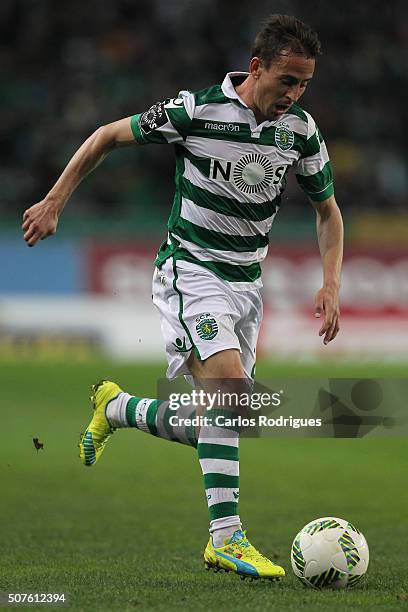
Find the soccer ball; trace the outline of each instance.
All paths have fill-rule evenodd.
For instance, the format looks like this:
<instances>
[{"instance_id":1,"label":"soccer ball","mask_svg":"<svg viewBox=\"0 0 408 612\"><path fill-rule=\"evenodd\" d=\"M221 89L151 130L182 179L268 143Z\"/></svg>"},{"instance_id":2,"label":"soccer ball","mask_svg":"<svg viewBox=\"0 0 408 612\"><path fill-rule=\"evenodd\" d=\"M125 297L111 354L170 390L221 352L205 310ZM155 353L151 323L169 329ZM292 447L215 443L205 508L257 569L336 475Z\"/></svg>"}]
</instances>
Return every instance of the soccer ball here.
<instances>
[{"instance_id":1,"label":"soccer ball","mask_svg":"<svg viewBox=\"0 0 408 612\"><path fill-rule=\"evenodd\" d=\"M304 585L319 589L324 587L341 588L354 586L363 577L367 570L369 561L369 552L367 543L362 533L348 521L333 517L323 517L309 522L296 536L292 545L291 554L291 561L293 570L296 576L302 581Z\"/></svg>"}]
</instances>

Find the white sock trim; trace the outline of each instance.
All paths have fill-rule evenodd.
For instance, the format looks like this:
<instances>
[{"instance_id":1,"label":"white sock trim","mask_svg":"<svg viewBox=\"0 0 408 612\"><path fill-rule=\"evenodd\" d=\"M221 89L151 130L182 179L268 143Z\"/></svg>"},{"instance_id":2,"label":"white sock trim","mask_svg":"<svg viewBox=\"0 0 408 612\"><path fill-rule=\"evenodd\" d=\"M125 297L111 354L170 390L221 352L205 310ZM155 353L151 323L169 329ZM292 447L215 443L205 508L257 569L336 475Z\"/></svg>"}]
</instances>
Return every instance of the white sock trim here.
<instances>
[{"instance_id":1,"label":"white sock trim","mask_svg":"<svg viewBox=\"0 0 408 612\"><path fill-rule=\"evenodd\" d=\"M238 447L239 445L239 435L237 432L223 428L215 426L207 427L201 427L199 438L199 443L216 444Z\"/></svg>"},{"instance_id":2,"label":"white sock trim","mask_svg":"<svg viewBox=\"0 0 408 612\"><path fill-rule=\"evenodd\" d=\"M151 403L155 401L154 399L142 398L138 403L136 407L135 413L135 417L136 423L137 428L147 433L151 433L147 425L146 420L147 411Z\"/></svg>"},{"instance_id":3,"label":"white sock trim","mask_svg":"<svg viewBox=\"0 0 408 612\"><path fill-rule=\"evenodd\" d=\"M209 488L205 490L207 501L208 507L219 503L228 502L237 502L239 495L239 487L233 488L226 488L217 487L213 488Z\"/></svg>"},{"instance_id":4,"label":"white sock trim","mask_svg":"<svg viewBox=\"0 0 408 612\"><path fill-rule=\"evenodd\" d=\"M226 475L239 476L239 468L240 466L239 461L227 459L227 460L222 459L210 458L204 458L199 460L200 464L203 474L211 473L226 474Z\"/></svg>"},{"instance_id":5,"label":"white sock trim","mask_svg":"<svg viewBox=\"0 0 408 612\"><path fill-rule=\"evenodd\" d=\"M106 416L111 426L115 428L120 428L129 427L126 417L126 407L129 400L132 396L127 393L122 392L113 400L109 403L106 409Z\"/></svg>"},{"instance_id":6,"label":"white sock trim","mask_svg":"<svg viewBox=\"0 0 408 612\"><path fill-rule=\"evenodd\" d=\"M210 522L210 526L209 531L211 535L217 530L231 527L235 526L236 528L234 531L242 528L241 521L239 515L232 515L230 516L224 517L217 519L215 519Z\"/></svg>"}]
</instances>

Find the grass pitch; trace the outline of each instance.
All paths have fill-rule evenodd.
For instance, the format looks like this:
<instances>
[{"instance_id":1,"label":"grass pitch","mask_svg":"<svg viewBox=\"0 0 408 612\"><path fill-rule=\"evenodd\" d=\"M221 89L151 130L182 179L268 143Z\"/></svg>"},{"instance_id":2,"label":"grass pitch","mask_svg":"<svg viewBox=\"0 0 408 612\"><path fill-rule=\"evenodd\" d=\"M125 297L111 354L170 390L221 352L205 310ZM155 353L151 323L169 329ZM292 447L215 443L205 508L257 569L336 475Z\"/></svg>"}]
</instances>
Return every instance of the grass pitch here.
<instances>
[{"instance_id":1,"label":"grass pitch","mask_svg":"<svg viewBox=\"0 0 408 612\"><path fill-rule=\"evenodd\" d=\"M36 364L0 364L2 433L0 447L1 504L0 509L0 592L64 592L69 600L68 609L89 611L168 610L313 610L403 610L408 606L407 518L408 514L407 471L407 445L404 439L327 440L323 439L244 439L241 443L241 492L240 513L252 543L287 569L287 577L282 583L244 582L232 574L205 573L201 556L208 538L208 518L199 465L193 449L164 441L134 430L117 431L98 465L85 469L77 459L77 442L90 417L89 385L102 377L111 377L129 391L154 396L157 378L163 375L163 365L129 366L97 362L81 365ZM314 591L304 588L292 574L289 557L290 546L296 532L311 519L328 515L346 518L361 529L369 542L371 560L367 579L352 591ZM330 376L406 376L405 367L336 366L330 363ZM258 377L287 376L327 376L329 372L318 366L263 365L258 368ZM45 448L37 452L31 440L37 436ZM25 610L44 607L25 606Z\"/></svg>"}]
</instances>

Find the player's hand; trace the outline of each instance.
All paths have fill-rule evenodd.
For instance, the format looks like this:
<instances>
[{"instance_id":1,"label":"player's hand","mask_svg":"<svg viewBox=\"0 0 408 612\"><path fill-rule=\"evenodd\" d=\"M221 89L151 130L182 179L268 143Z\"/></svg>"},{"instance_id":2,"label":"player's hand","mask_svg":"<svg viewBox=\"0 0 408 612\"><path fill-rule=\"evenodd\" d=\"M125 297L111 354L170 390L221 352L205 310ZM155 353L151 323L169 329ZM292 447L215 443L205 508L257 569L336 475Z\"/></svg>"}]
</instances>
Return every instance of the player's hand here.
<instances>
[{"instance_id":1,"label":"player's hand","mask_svg":"<svg viewBox=\"0 0 408 612\"><path fill-rule=\"evenodd\" d=\"M24 239L28 246L32 247L40 240L42 240L51 235L55 234L58 222L58 214L54 206L45 200L42 201L32 206L24 212L22 228L24 232Z\"/></svg>"},{"instance_id":2,"label":"player's hand","mask_svg":"<svg viewBox=\"0 0 408 612\"><path fill-rule=\"evenodd\" d=\"M337 288L325 286L316 293L315 304L315 317L320 319L323 313L324 320L319 331L319 336L324 336L323 341L325 346L337 336L339 329L340 310L339 307L339 291Z\"/></svg>"}]
</instances>

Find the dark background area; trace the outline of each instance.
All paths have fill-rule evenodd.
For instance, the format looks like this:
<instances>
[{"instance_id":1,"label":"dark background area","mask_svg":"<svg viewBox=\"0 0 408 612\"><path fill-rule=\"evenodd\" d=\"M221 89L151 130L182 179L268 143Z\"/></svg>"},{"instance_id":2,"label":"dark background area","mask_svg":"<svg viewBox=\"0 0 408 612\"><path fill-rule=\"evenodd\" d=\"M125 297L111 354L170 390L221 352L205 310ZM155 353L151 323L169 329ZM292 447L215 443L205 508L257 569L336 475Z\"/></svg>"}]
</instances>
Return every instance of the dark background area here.
<instances>
[{"instance_id":1,"label":"dark background area","mask_svg":"<svg viewBox=\"0 0 408 612\"><path fill-rule=\"evenodd\" d=\"M334 165L337 198L345 214L352 217L369 212L399 214L406 209L408 186L406 135L408 24L406 3L401 0L389 2L306 2L299 0L254 3L225 0L96 0L60 2L49 0L2 0L0 7L0 53L2 69L0 76L0 212L5 224L14 222L24 209L44 197L76 149L98 126L147 109L153 102L176 95L180 89L197 90L221 81L227 71L247 69L251 44L263 18L272 12L292 14L310 24L319 34L325 54L318 61L314 78L300 104L313 115L324 135ZM149 146L116 151L84 182L74 196L66 214L68 227L75 231L103 222L125 231L157 231L157 219L166 220L172 201L174 164L172 147ZM282 201L288 220L311 214L303 194L292 181Z\"/></svg>"}]
</instances>

